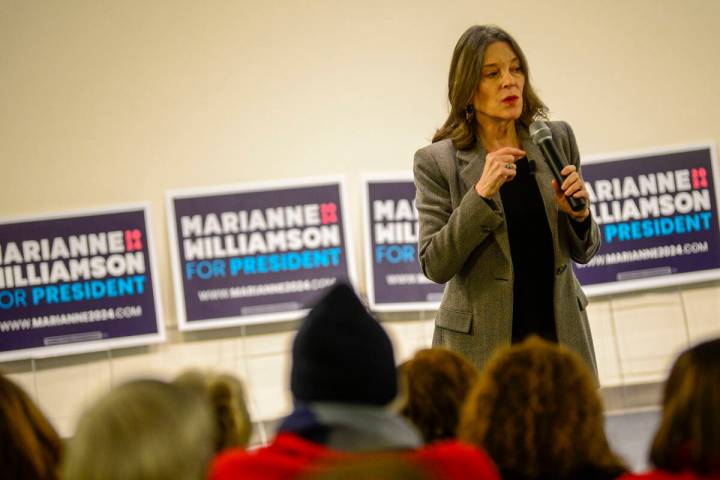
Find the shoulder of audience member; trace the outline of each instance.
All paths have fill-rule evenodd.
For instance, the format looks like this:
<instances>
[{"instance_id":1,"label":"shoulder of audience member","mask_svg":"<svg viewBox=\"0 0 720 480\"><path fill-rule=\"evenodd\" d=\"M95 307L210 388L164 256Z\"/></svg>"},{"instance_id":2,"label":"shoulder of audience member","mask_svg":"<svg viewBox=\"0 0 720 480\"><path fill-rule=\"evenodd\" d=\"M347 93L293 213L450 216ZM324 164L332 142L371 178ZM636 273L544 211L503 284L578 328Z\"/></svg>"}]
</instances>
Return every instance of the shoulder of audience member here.
<instances>
[{"instance_id":1,"label":"shoulder of audience member","mask_svg":"<svg viewBox=\"0 0 720 480\"><path fill-rule=\"evenodd\" d=\"M417 450L414 455L421 464L439 478L448 479L464 479L471 478L481 480L501 480L494 463L482 449L457 441L451 440L432 443Z\"/></svg>"},{"instance_id":2,"label":"shoulder of audience member","mask_svg":"<svg viewBox=\"0 0 720 480\"><path fill-rule=\"evenodd\" d=\"M290 433L279 433L269 445L253 450L246 450L242 448L231 448L223 451L215 457L210 467L209 480L252 479L261 479L266 480L291 478L306 471L317 462L341 457L344 455L328 448L305 440L300 437Z\"/></svg>"}]
</instances>

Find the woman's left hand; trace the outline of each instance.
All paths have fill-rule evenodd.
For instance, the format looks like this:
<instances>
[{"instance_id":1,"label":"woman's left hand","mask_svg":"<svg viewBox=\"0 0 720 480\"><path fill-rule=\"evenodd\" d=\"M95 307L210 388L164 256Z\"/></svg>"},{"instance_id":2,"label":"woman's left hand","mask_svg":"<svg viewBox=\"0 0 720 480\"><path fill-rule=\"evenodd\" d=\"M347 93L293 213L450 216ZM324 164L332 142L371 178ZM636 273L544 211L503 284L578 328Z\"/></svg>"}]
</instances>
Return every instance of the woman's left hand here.
<instances>
[{"instance_id":1,"label":"woman's left hand","mask_svg":"<svg viewBox=\"0 0 720 480\"><path fill-rule=\"evenodd\" d=\"M562 184L559 188L556 180L552 180L552 186L555 191L556 199L561 210L567 214L574 220L580 222L586 219L590 213L589 206L589 195L584 182L578 173L574 165L566 165L560 172L564 179ZM583 200L586 206L583 210L577 212L572 210L566 198L571 197Z\"/></svg>"}]
</instances>

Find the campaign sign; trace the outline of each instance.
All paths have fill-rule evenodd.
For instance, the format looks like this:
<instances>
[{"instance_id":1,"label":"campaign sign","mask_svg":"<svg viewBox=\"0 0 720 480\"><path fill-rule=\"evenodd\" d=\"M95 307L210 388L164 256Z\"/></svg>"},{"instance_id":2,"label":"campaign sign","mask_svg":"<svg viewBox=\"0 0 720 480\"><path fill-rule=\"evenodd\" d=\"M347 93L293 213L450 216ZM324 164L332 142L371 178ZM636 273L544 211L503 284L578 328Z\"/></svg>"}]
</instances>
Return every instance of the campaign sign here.
<instances>
[{"instance_id":1,"label":"campaign sign","mask_svg":"<svg viewBox=\"0 0 720 480\"><path fill-rule=\"evenodd\" d=\"M601 230L602 246L594 258L586 265L575 265L575 273L588 294L596 295L704 281L720 278L720 230L718 221L717 180L717 163L715 147L711 143L642 153L596 157L584 163L583 174L590 194L592 213Z\"/></svg>"},{"instance_id":2,"label":"campaign sign","mask_svg":"<svg viewBox=\"0 0 720 480\"><path fill-rule=\"evenodd\" d=\"M433 283L422 273L418 259L418 216L415 206L415 186L411 175L405 174L364 176L364 219L366 274L367 289L370 307L377 311L394 311L429 310L438 308L444 289L444 285Z\"/></svg>"},{"instance_id":3,"label":"campaign sign","mask_svg":"<svg viewBox=\"0 0 720 480\"><path fill-rule=\"evenodd\" d=\"M261 184L168 192L168 216L179 325L180 330L192 330L285 320L301 317L323 291L340 280L355 281L344 207L342 181L338 178Z\"/></svg>"},{"instance_id":4,"label":"campaign sign","mask_svg":"<svg viewBox=\"0 0 720 480\"><path fill-rule=\"evenodd\" d=\"M165 339L158 296L147 206L124 207L0 221L0 361L68 354L153 343Z\"/></svg>"}]
</instances>

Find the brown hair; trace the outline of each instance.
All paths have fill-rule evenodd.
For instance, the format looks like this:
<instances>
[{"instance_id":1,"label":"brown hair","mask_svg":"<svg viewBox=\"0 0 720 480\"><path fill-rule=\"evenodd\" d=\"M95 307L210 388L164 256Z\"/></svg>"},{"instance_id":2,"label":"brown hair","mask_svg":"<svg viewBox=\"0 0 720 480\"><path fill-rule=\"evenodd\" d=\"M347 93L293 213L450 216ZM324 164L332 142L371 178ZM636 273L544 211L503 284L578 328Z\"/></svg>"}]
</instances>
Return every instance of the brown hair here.
<instances>
[{"instance_id":1,"label":"brown hair","mask_svg":"<svg viewBox=\"0 0 720 480\"><path fill-rule=\"evenodd\" d=\"M57 468L62 451L62 441L47 419L24 390L0 373L0 463L5 478L49 480L57 479Z\"/></svg>"},{"instance_id":2,"label":"brown hair","mask_svg":"<svg viewBox=\"0 0 720 480\"><path fill-rule=\"evenodd\" d=\"M199 370L189 370L184 372L175 379L174 383L191 388L207 397L212 407L216 423L216 438L214 444L216 452L232 447L246 448L249 443L252 427L246 404L243 386L239 379L231 375Z\"/></svg>"},{"instance_id":3,"label":"brown hair","mask_svg":"<svg viewBox=\"0 0 720 480\"><path fill-rule=\"evenodd\" d=\"M720 339L714 339L697 345L681 354L675 362L673 366L664 390L662 418L650 451L650 460L658 468L670 471L690 469L700 474L720 473L720 381Z\"/></svg>"},{"instance_id":4,"label":"brown hair","mask_svg":"<svg viewBox=\"0 0 720 480\"><path fill-rule=\"evenodd\" d=\"M400 413L414 423L420 431L426 444L439 440L455 438L462 404L478 376L478 371L463 356L445 349L421 349L409 360L398 367L406 398Z\"/></svg>"},{"instance_id":5,"label":"brown hair","mask_svg":"<svg viewBox=\"0 0 720 480\"><path fill-rule=\"evenodd\" d=\"M486 449L497 464L502 476L520 476L532 478L543 476L558 478L570 475L584 468L595 468L620 473L625 470L623 463L610 449L604 431L601 401L596 392L593 378L580 357L568 349L533 336L521 343L497 352L481 374L481 378L471 392L463 409L459 431L459 438Z\"/></svg>"},{"instance_id":6,"label":"brown hair","mask_svg":"<svg viewBox=\"0 0 720 480\"><path fill-rule=\"evenodd\" d=\"M70 442L62 463L62 480L153 480L157 479L196 480L206 479L208 465L213 455L214 424L209 405L205 398L188 388L155 380L137 380L116 387L85 411L78 424L74 437Z\"/></svg>"},{"instance_id":7,"label":"brown hair","mask_svg":"<svg viewBox=\"0 0 720 480\"><path fill-rule=\"evenodd\" d=\"M478 142L479 127L472 108L473 98L480 82L484 53L488 45L497 42L507 42L520 61L520 67L525 77L525 85L523 91L523 109L519 121L527 127L535 119L539 117L546 118L547 108L537 95L531 85L527 60L519 45L509 33L494 25L481 25L468 28L462 35L455 46L450 68L448 83L448 97L451 109L447 119L442 127L436 131L432 141L436 142L450 137L456 149L465 150L474 148Z\"/></svg>"}]
</instances>

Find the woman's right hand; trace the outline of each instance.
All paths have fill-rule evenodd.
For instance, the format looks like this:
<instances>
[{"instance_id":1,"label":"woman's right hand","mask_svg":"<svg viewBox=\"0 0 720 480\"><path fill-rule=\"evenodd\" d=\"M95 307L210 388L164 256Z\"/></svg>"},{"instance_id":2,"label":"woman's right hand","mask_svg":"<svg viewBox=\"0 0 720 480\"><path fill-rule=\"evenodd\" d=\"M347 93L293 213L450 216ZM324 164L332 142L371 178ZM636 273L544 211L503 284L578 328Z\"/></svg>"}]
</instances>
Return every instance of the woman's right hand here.
<instances>
[{"instance_id":1,"label":"woman's right hand","mask_svg":"<svg viewBox=\"0 0 720 480\"><path fill-rule=\"evenodd\" d=\"M516 161L526 156L526 152L520 149L512 147L504 147L487 154L485 161L483 172L475 187L477 194L484 198L489 199L497 193L502 185L507 182L512 180L516 174Z\"/></svg>"}]
</instances>

